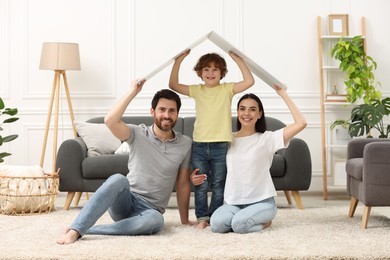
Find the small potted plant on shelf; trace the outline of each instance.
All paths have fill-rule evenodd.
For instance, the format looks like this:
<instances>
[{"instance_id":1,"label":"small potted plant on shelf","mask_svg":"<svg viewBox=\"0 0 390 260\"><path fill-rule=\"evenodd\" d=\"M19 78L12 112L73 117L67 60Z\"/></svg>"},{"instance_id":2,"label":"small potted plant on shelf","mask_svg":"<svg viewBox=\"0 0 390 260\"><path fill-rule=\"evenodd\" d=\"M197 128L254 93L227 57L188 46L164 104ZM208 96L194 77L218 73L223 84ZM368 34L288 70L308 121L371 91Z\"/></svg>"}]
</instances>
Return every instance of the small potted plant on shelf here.
<instances>
[{"instance_id":1,"label":"small potted plant on shelf","mask_svg":"<svg viewBox=\"0 0 390 260\"><path fill-rule=\"evenodd\" d=\"M369 104L372 100L381 98L381 92L377 90L376 85L380 86L380 82L375 82L374 70L377 68L377 63L369 56L365 53L364 46L364 39L360 36L356 36L349 40L344 40L342 37L331 50L331 56L340 61L339 68L344 72L346 72L346 79L344 82L347 89L347 102L353 103L362 98L364 103Z\"/></svg>"},{"instance_id":2,"label":"small potted plant on shelf","mask_svg":"<svg viewBox=\"0 0 390 260\"><path fill-rule=\"evenodd\" d=\"M360 36L356 36L349 40L340 39L331 50L331 56L340 61L339 68L346 73L346 79L344 82L347 89L347 101L353 103L362 100L364 104L359 104L352 109L350 118L347 120L337 120L332 123L330 127L332 131L337 125L347 129L350 136L353 137L365 135L372 138L371 130L374 129L378 130L380 138L387 138L390 130L389 126L385 127L383 123L384 117L390 115L390 98L381 98L382 94L377 88L381 83L375 81L374 71L377 67L377 63L373 59L365 53L364 46L364 39Z\"/></svg>"},{"instance_id":3,"label":"small potted plant on shelf","mask_svg":"<svg viewBox=\"0 0 390 260\"><path fill-rule=\"evenodd\" d=\"M0 115L7 115L8 117L0 123L0 131L3 131L3 124L7 124L12 123L18 120L20 118L14 117L18 112L17 108L6 108L3 100L0 96ZM4 142L9 142L14 140L19 136L16 134L13 134L5 136L0 135L0 146L2 146ZM11 154L7 152L0 152L0 163L4 162L3 158L7 156L10 156Z\"/></svg>"}]
</instances>

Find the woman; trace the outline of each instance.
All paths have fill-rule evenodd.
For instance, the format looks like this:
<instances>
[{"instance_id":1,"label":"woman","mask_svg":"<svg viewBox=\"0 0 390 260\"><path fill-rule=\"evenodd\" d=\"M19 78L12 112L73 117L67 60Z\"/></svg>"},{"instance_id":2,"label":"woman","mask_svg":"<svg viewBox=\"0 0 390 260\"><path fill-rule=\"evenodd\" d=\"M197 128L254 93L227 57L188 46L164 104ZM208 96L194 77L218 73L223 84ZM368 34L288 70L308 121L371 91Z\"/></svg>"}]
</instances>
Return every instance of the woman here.
<instances>
[{"instance_id":1,"label":"woman","mask_svg":"<svg viewBox=\"0 0 390 260\"><path fill-rule=\"evenodd\" d=\"M272 163L274 153L278 150L287 147L291 138L293 137L305 128L307 124L305 119L299 110L287 94L286 89L275 86L276 93L285 101L294 119L294 123L274 132L270 131L266 131L265 117L262 103L256 95L252 94L245 94L239 101L237 107L237 132L233 133L233 139L227 154L227 168L228 170L224 194L224 205L218 208L211 217L210 224L213 232L222 233L231 232L244 233L257 232L271 225L271 223L277 212L277 208L274 199L276 192L269 170ZM199 185L204 181L205 175L200 175L192 174L191 179L194 185Z\"/></svg>"}]
</instances>

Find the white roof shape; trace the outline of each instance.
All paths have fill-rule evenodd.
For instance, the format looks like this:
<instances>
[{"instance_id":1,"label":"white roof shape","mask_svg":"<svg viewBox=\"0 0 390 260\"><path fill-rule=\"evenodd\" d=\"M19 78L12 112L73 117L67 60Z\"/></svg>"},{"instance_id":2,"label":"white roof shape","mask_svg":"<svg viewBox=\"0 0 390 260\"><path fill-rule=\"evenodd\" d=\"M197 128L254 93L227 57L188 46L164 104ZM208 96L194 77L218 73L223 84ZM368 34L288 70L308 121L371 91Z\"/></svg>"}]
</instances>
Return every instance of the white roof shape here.
<instances>
[{"instance_id":1,"label":"white roof shape","mask_svg":"<svg viewBox=\"0 0 390 260\"><path fill-rule=\"evenodd\" d=\"M247 56L219 35L213 31L211 31L199 39L170 59L166 62L161 65L140 80L148 80L168 66L173 63L176 58L189 49L193 49L194 48L203 42L207 39L212 42L228 54L230 50L232 51L241 57L246 63L251 72L257 76L273 88L274 84L280 87L285 87L285 85L278 80Z\"/></svg>"}]
</instances>

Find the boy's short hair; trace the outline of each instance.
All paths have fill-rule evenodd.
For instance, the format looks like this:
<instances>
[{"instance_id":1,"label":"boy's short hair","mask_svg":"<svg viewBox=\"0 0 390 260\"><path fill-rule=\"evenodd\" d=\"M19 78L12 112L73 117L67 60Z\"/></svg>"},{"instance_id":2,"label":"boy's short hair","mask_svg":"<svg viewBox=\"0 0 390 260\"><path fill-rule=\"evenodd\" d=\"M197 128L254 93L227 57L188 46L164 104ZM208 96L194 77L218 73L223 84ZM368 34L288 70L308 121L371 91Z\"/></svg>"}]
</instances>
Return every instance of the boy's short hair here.
<instances>
[{"instance_id":1,"label":"boy's short hair","mask_svg":"<svg viewBox=\"0 0 390 260\"><path fill-rule=\"evenodd\" d=\"M160 98L164 98L169 100L173 100L176 102L177 108L177 112L179 112L181 107L181 100L177 93L174 92L168 89L161 89L155 94L151 102L151 105L153 109L156 109L158 102Z\"/></svg>"},{"instance_id":2,"label":"boy's short hair","mask_svg":"<svg viewBox=\"0 0 390 260\"><path fill-rule=\"evenodd\" d=\"M197 63L193 69L194 69L199 77L201 77L202 72L203 68L207 67L208 66L212 63L213 63L215 67L220 69L221 73L221 79L224 78L228 71L225 59L218 54L216 53L209 53L200 57Z\"/></svg>"}]
</instances>

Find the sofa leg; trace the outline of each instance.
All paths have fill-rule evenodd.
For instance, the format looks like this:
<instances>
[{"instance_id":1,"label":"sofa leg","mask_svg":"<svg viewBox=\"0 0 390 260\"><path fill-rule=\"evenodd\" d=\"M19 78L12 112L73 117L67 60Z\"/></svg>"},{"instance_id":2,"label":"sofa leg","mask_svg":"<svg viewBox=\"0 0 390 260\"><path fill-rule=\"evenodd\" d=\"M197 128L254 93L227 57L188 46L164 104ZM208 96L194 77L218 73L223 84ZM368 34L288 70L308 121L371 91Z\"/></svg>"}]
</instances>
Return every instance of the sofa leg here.
<instances>
[{"instance_id":1,"label":"sofa leg","mask_svg":"<svg viewBox=\"0 0 390 260\"><path fill-rule=\"evenodd\" d=\"M357 206L359 201L356 198L352 197L351 198L349 210L348 217L351 218L353 217Z\"/></svg>"},{"instance_id":2,"label":"sofa leg","mask_svg":"<svg viewBox=\"0 0 390 260\"><path fill-rule=\"evenodd\" d=\"M78 206L80 200L82 195L82 192L76 192L75 194L74 201L74 205L77 206Z\"/></svg>"},{"instance_id":3,"label":"sofa leg","mask_svg":"<svg viewBox=\"0 0 390 260\"><path fill-rule=\"evenodd\" d=\"M65 203L64 208L64 210L69 210L70 206L74 196L75 196L75 192L68 192Z\"/></svg>"},{"instance_id":4,"label":"sofa leg","mask_svg":"<svg viewBox=\"0 0 390 260\"><path fill-rule=\"evenodd\" d=\"M301 201L301 197L300 196L299 191L292 191L292 194L294 198L298 208L302 210L304 209L303 205Z\"/></svg>"},{"instance_id":5,"label":"sofa leg","mask_svg":"<svg viewBox=\"0 0 390 260\"><path fill-rule=\"evenodd\" d=\"M363 210L363 215L361 225L361 229L366 229L367 227L368 222L370 214L371 208L371 206L368 206L364 205Z\"/></svg>"},{"instance_id":6,"label":"sofa leg","mask_svg":"<svg viewBox=\"0 0 390 260\"><path fill-rule=\"evenodd\" d=\"M284 193L286 198L289 205L293 204L292 203L291 197L289 192L291 191L285 190L284 189Z\"/></svg>"}]
</instances>

